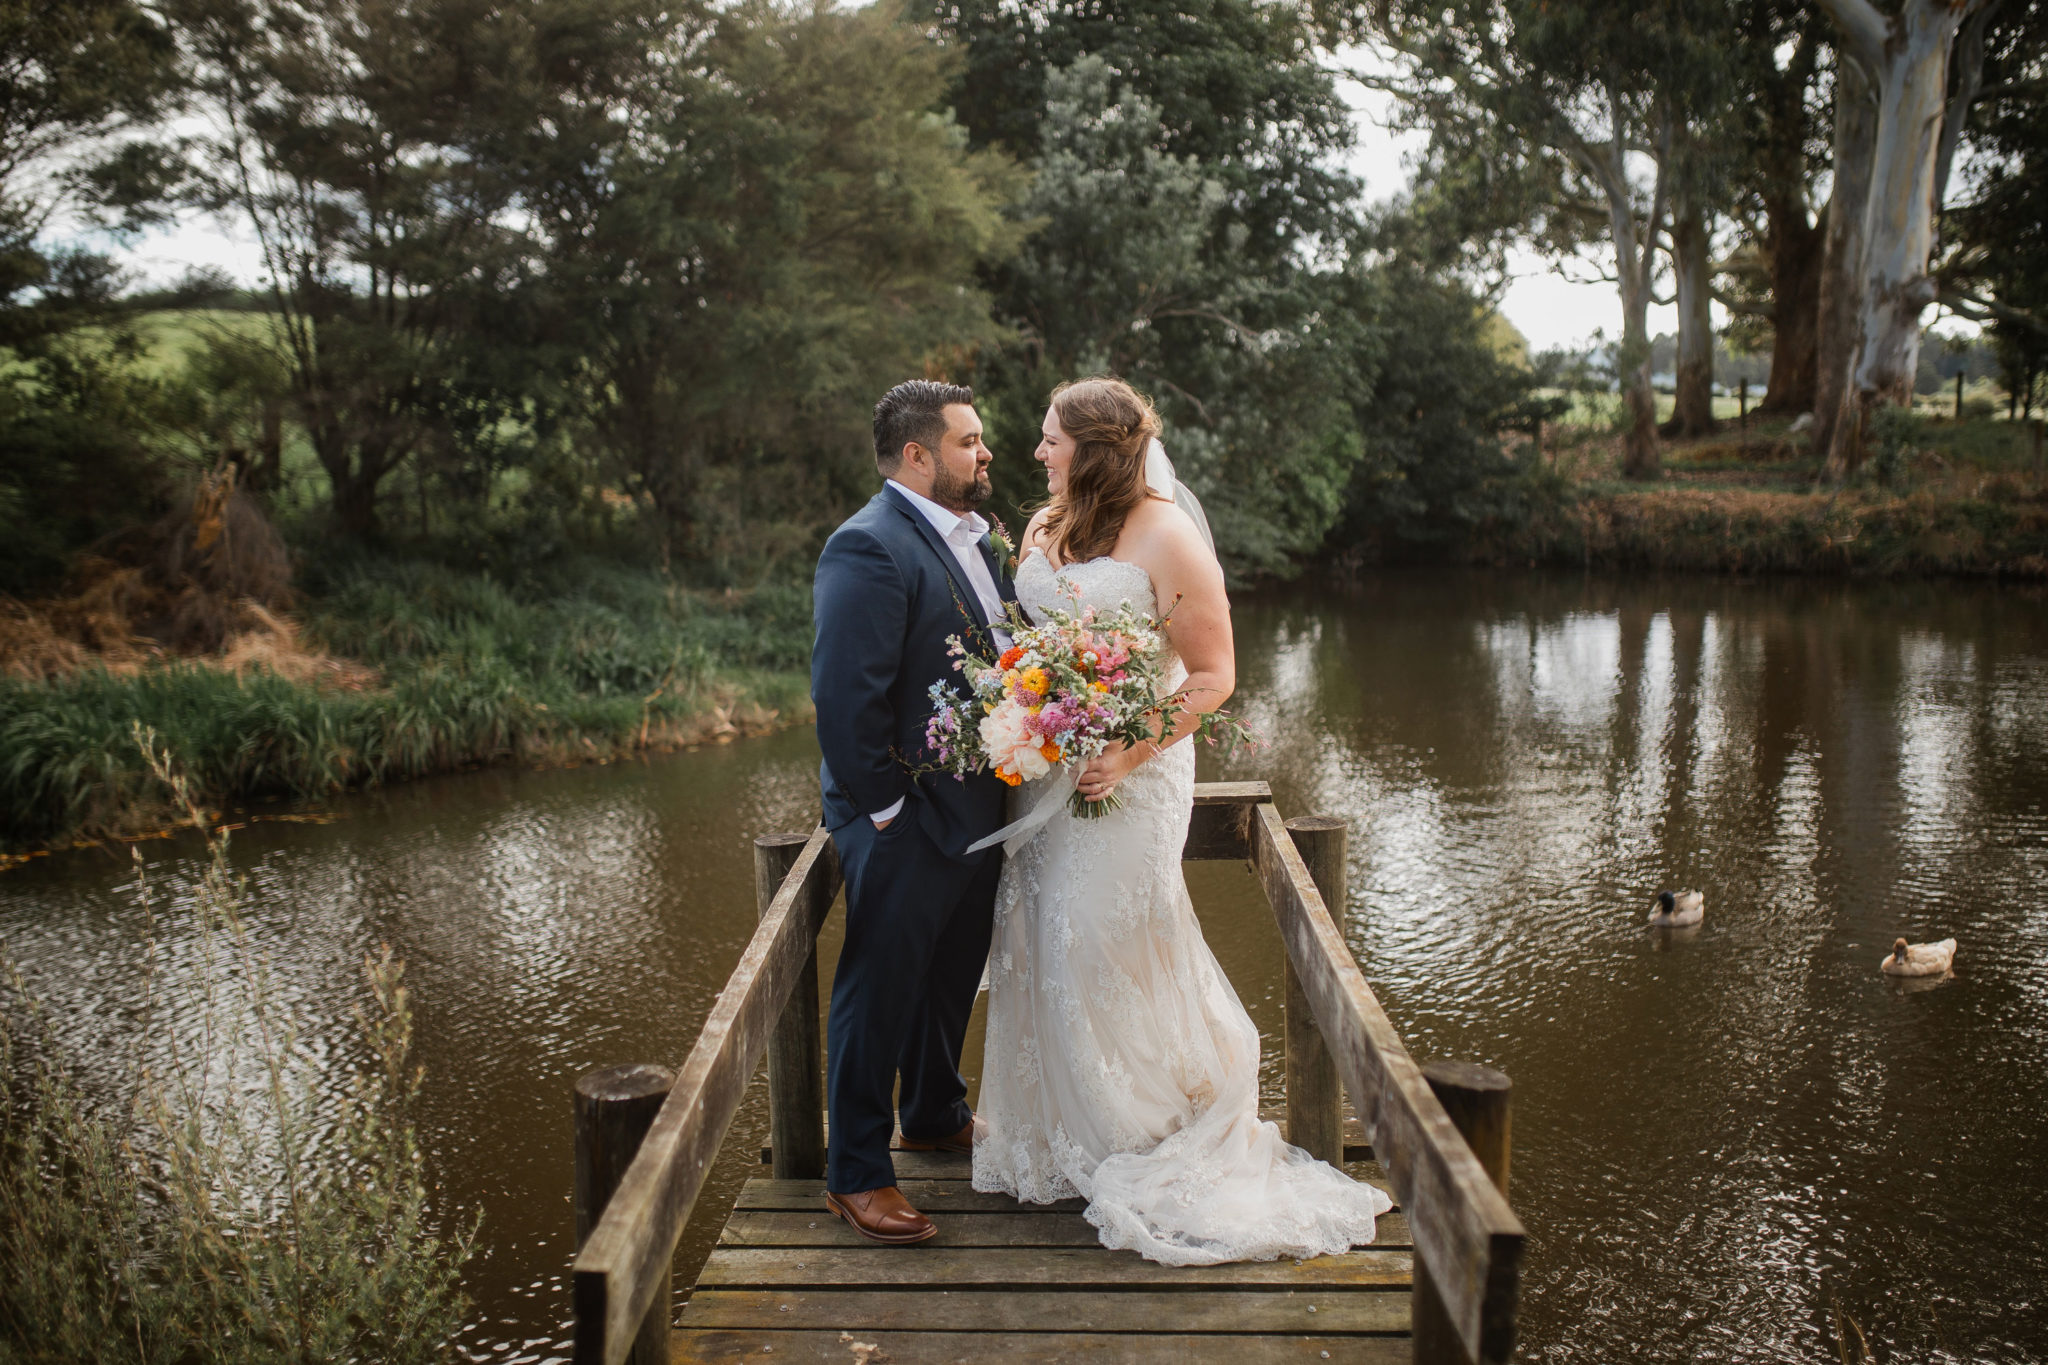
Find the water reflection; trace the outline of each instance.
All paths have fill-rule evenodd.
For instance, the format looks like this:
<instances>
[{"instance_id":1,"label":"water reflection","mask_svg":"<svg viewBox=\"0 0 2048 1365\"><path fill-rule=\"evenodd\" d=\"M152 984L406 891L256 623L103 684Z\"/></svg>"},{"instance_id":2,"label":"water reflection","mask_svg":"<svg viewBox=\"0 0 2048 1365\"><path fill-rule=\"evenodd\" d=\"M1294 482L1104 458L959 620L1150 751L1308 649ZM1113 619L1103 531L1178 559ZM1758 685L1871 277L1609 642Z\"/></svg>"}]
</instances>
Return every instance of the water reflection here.
<instances>
[{"instance_id":1,"label":"water reflection","mask_svg":"<svg viewBox=\"0 0 2048 1365\"><path fill-rule=\"evenodd\" d=\"M2048 926L2038 907L2048 855L2048 621L2041 595L1979 587L1594 581L1419 573L1388 576L1346 595L1304 592L1240 606L1241 705L1272 747L1206 775L1271 778L1284 811L1346 814L1355 830L1347 937L1416 1053L1490 1061L1517 1080L1515 1201L1533 1231L1524 1316L1527 1359L1830 1359L1838 1306L1892 1359L2048 1359L2036 1301L2048 1288L2041 1057L2048 1035ZM234 845L251 887L251 925L293 996L333 1038L345 1036L361 954L388 940L413 964L433 1169L448 1203L485 1212L470 1355L511 1362L565 1354L570 1081L596 1064L681 1058L754 923L749 835L807 824L816 806L811 735L798 733L643 764L464 776L349 800L334 825L253 825ZM128 1011L143 913L124 859L91 852L38 862L0 877L0 931L91 1078L110 1087L123 1048L158 1046ZM1271 1044L1279 1032L1279 944L1245 870L1202 864L1190 876L1213 946ZM767 1130L758 1085L742 1112L684 1243L683 1270L699 1262ZM1949 981L1887 981L1876 964L1898 934L1963 941ZM190 895L196 847L165 842L141 850L160 898ZM1643 923L1657 889L1705 890L1706 924L1673 932ZM171 922L165 952L174 980L194 951Z\"/></svg>"},{"instance_id":2,"label":"water reflection","mask_svg":"<svg viewBox=\"0 0 2048 1365\"><path fill-rule=\"evenodd\" d=\"M1516 1200L1535 1234L1524 1339L1534 1359L1808 1359L1834 1355L1829 1321L1838 1303L1884 1352L1911 1359L2042 1358L2048 1334L2010 1311L2048 1286L2048 1248L2036 1230L2048 1224L2048 1188L2030 1170L2047 1153L2036 1048L2048 1015L2048 934L2036 905L2048 856L2048 622L2039 597L1968 588L1522 582L1413 577L1384 580L1344 600L1276 605L1263 620L1246 691L1288 697L1266 713L1282 738L1269 762L1285 805L1348 814L1358 830L1349 939L1417 1051L1493 1061L1518 1081ZM1893 934L1963 939L1960 976L1938 992L1896 990L1875 968ZM1665 885L1707 890L1706 925L1679 935L1642 926L1648 897Z\"/></svg>"}]
</instances>

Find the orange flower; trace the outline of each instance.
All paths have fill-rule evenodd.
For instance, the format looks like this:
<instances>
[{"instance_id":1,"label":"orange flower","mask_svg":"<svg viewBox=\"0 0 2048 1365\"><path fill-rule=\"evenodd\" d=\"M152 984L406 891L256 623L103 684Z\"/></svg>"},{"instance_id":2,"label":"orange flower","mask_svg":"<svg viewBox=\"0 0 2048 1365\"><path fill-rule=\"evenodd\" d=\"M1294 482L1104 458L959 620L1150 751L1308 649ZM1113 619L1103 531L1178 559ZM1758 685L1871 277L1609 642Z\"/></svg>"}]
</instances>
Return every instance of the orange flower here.
<instances>
[{"instance_id":1,"label":"orange flower","mask_svg":"<svg viewBox=\"0 0 2048 1365\"><path fill-rule=\"evenodd\" d=\"M1048 762L1058 762L1061 757L1059 746L1055 743L1048 742L1041 745L1039 752Z\"/></svg>"},{"instance_id":2,"label":"orange flower","mask_svg":"<svg viewBox=\"0 0 2048 1365\"><path fill-rule=\"evenodd\" d=\"M1006 784L1013 787L1021 785L1022 780L1021 773L1007 768L999 768L996 775Z\"/></svg>"},{"instance_id":3,"label":"orange flower","mask_svg":"<svg viewBox=\"0 0 2048 1365\"><path fill-rule=\"evenodd\" d=\"M1024 656L1026 651L1021 647L1014 646L1004 653L998 661L999 667L1006 671L1014 667Z\"/></svg>"}]
</instances>

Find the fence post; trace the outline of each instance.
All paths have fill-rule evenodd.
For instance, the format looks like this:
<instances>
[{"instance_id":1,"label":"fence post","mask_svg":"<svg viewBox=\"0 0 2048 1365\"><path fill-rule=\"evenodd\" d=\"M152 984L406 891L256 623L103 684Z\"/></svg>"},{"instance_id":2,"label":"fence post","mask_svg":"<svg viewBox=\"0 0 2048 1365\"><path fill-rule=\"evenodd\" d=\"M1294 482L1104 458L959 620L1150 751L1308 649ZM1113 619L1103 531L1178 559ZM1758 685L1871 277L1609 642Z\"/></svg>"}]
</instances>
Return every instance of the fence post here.
<instances>
[{"instance_id":1,"label":"fence post","mask_svg":"<svg viewBox=\"0 0 2048 1365\"><path fill-rule=\"evenodd\" d=\"M1483 1168L1504 1197L1508 1193L1511 1083L1505 1073L1472 1063L1433 1061L1422 1065L1424 1078ZM1414 1259L1412 1316L1413 1358L1418 1365L1469 1365L1469 1361L1419 1253Z\"/></svg>"},{"instance_id":2,"label":"fence post","mask_svg":"<svg viewBox=\"0 0 2048 1365\"><path fill-rule=\"evenodd\" d=\"M1738 382L1738 393L1740 424L1742 432L1746 435L1747 429L1747 412L1749 392L1749 382L1746 376L1741 376Z\"/></svg>"},{"instance_id":3,"label":"fence post","mask_svg":"<svg viewBox=\"0 0 2048 1365\"><path fill-rule=\"evenodd\" d=\"M576 1244L579 1251L598 1222L675 1082L673 1071L653 1064L628 1064L591 1071L577 1080L574 1093L574 1207ZM668 1365L673 1285L666 1281L660 1286L641 1325L628 1358L631 1365Z\"/></svg>"},{"instance_id":4,"label":"fence post","mask_svg":"<svg viewBox=\"0 0 2048 1365\"><path fill-rule=\"evenodd\" d=\"M825 1172L823 1065L819 1031L819 999L816 939L811 940L805 964L771 1036L767 1050L772 1172L775 1179L822 1179ZM754 842L758 913L763 916L806 844L809 836L790 832L760 835Z\"/></svg>"},{"instance_id":5,"label":"fence post","mask_svg":"<svg viewBox=\"0 0 2048 1365\"><path fill-rule=\"evenodd\" d=\"M1285 957L1285 1078L1287 1102L1287 1140L1319 1159L1341 1167L1343 1160L1343 1094L1336 1064L1319 1029L1291 957ZM1333 920L1341 927L1345 915L1348 829L1343 819L1311 816L1287 820L1286 828Z\"/></svg>"}]
</instances>

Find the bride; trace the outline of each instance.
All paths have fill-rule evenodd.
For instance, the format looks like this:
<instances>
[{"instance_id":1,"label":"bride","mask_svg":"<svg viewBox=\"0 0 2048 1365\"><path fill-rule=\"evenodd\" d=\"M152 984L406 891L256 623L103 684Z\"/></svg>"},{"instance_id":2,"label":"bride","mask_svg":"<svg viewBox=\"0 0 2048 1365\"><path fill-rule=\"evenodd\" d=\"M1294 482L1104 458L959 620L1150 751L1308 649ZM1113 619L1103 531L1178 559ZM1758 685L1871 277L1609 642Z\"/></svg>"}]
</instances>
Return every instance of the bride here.
<instances>
[{"instance_id":1,"label":"bride","mask_svg":"<svg viewBox=\"0 0 2048 1365\"><path fill-rule=\"evenodd\" d=\"M1035 619L1049 606L1113 607L1123 601L1154 614L1169 606L1170 685L1189 688L1188 707L1158 741L1107 751L1079 773L1078 788L1090 801L1116 794L1121 805L1097 819L1075 819L1059 801L1050 820L1010 852L997 890L984 1073L972 1185L1035 1203L1082 1195L1103 1245L1176 1266L1319 1255L1369 1243L1387 1197L1285 1142L1276 1126L1258 1119L1260 1036L1208 949L1193 912L1179 863L1193 805L1195 712L1218 708L1235 686L1232 635L1222 573L1194 511L1175 505L1170 468L1154 447L1160 423L1149 404L1121 380L1094 378L1055 390L1035 456L1046 468L1051 502L1030 521L1015 577L1018 600Z\"/></svg>"}]
</instances>

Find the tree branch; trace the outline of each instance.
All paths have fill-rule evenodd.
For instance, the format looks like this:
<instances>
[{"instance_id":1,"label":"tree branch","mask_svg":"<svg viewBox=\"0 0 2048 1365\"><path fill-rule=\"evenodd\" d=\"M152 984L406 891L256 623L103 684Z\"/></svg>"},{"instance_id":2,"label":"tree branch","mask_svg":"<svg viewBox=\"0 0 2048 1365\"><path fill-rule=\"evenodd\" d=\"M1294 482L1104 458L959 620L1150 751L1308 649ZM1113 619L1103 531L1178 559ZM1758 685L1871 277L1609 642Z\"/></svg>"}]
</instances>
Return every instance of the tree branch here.
<instances>
[{"instance_id":1,"label":"tree branch","mask_svg":"<svg viewBox=\"0 0 2048 1365\"><path fill-rule=\"evenodd\" d=\"M2048 321L1995 300L1952 285L1940 285L1936 301L1961 316L1977 322L2004 321L2028 327L2048 336Z\"/></svg>"},{"instance_id":2,"label":"tree branch","mask_svg":"<svg viewBox=\"0 0 2048 1365\"><path fill-rule=\"evenodd\" d=\"M1882 62L1884 48L1889 37L1890 27L1885 17L1867 0L1819 0L1819 5L1833 20L1850 54L1874 77Z\"/></svg>"},{"instance_id":3,"label":"tree branch","mask_svg":"<svg viewBox=\"0 0 2048 1365\"><path fill-rule=\"evenodd\" d=\"M1933 201L1937 208L1942 204L1956 149L1971 109L1979 96L1981 89L1986 37L1991 17L1998 8L2000 0L1990 0L1973 12L1965 22L1956 41L1951 60L1952 67L1956 72L1956 89L1945 110L1938 148L1933 190Z\"/></svg>"}]
</instances>

